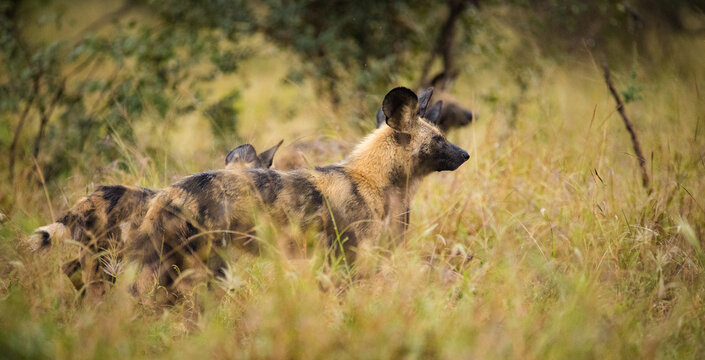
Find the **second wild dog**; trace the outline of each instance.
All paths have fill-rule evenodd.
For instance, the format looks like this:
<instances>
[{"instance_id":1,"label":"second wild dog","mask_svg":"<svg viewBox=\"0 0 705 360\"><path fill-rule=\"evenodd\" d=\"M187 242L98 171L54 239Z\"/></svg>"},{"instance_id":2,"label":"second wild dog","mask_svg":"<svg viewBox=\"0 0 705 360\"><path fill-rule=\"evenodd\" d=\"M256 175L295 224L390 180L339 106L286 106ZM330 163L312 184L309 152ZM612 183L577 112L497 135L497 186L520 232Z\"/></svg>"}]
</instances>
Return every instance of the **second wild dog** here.
<instances>
[{"instance_id":1,"label":"second wild dog","mask_svg":"<svg viewBox=\"0 0 705 360\"><path fill-rule=\"evenodd\" d=\"M451 86L458 74L457 73L449 74L442 72L433 77L427 86L434 87L434 93L428 105L432 107L440 103L444 104L433 121L442 133L446 134L452 129L459 128L467 126L477 119L477 114L459 104L456 98L452 96L448 90ZM385 123L384 117L377 116L377 124L378 127ZM381 108L378 114L382 113ZM427 118L431 116L427 115Z\"/></svg>"},{"instance_id":2,"label":"second wild dog","mask_svg":"<svg viewBox=\"0 0 705 360\"><path fill-rule=\"evenodd\" d=\"M69 238L80 245L76 258L63 264L62 269L77 287L85 286L89 297L101 296L105 289L105 283L114 281L114 277L121 271L123 250L132 239L135 231L141 223L149 207L149 203L160 191L134 186L113 185L99 187L95 191L77 202L65 215L53 223L36 229L30 240L30 247L35 251L49 248L52 244ZM274 154L283 142L281 141L276 145L258 155L253 145L247 144L240 145L229 152L225 159L225 170L239 170L251 168L269 168L272 164ZM81 279L76 278L80 270Z\"/></svg>"}]
</instances>

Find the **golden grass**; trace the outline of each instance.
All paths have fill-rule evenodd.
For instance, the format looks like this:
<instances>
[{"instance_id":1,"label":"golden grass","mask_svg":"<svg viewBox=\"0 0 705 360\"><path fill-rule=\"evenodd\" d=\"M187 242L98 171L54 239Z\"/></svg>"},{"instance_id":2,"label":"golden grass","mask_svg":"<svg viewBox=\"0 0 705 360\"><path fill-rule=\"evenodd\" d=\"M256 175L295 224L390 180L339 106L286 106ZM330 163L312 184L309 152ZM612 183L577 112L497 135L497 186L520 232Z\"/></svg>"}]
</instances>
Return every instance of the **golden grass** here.
<instances>
[{"instance_id":1,"label":"golden grass","mask_svg":"<svg viewBox=\"0 0 705 360\"><path fill-rule=\"evenodd\" d=\"M102 305L87 306L58 268L73 249L69 247L31 257L16 246L34 227L51 220L41 188L21 188L12 196L17 206L0 231L0 353L9 358L212 358L520 358L524 359L607 358L701 358L705 353L705 260L703 237L705 226L704 135L705 67L699 54L705 53L703 41L674 38L669 46L677 51L658 60L659 66L635 65L644 99L627 105L646 153L654 187L650 196L642 187L630 142L599 72L586 52L584 61L562 64L538 60L527 91L520 96L505 62L462 75L455 90L461 102L481 113L480 121L449 135L451 140L471 152L471 159L456 172L429 175L413 202L411 231L404 244L374 243L367 247L356 267L361 276L350 283L335 280L346 277L342 269L325 269L320 248L305 259L290 258L277 251L260 258L245 257L233 263L221 285L229 290L222 298L204 286L197 289L203 310L194 331L183 305L158 313L138 304L128 293L131 269L122 274ZM335 131L340 115L316 98L310 84L297 85L283 82L290 57L268 47L260 56L243 65L241 112L240 133L262 150L275 142ZM110 167L100 173L79 173L52 187L52 209L58 213L102 181L163 187L180 174L220 166L223 157L212 149L204 118L190 114L176 129L166 129L168 141L140 130L136 149L122 144L124 157L117 160L131 164L129 172ZM165 156L144 162L143 147L158 146ZM271 228L262 237L273 244L290 235ZM614 70L617 84L622 87L629 82L628 70ZM212 91L219 95L236 80L223 78ZM515 119L509 104L518 101ZM179 159L175 169L166 156ZM351 136L347 133L334 135L343 140Z\"/></svg>"}]
</instances>

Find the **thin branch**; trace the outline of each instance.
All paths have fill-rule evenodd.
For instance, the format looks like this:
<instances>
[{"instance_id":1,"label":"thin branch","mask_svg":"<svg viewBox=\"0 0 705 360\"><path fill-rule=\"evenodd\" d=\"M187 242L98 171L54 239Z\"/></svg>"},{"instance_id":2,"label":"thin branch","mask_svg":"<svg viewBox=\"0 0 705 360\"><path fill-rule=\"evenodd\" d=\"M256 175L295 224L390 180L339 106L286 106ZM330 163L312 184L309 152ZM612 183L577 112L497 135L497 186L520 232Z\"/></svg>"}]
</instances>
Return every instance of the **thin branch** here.
<instances>
[{"instance_id":1,"label":"thin branch","mask_svg":"<svg viewBox=\"0 0 705 360\"><path fill-rule=\"evenodd\" d=\"M603 68L605 81L609 89L617 104L617 109L622 118L626 128L630 135L634 151L641 169L642 183L647 192L651 193L650 181L646 167L646 162L642 152L641 147L632 123L628 118L625 111L623 103L611 80L609 69L605 61L603 63Z\"/></svg>"},{"instance_id":2,"label":"thin branch","mask_svg":"<svg viewBox=\"0 0 705 360\"><path fill-rule=\"evenodd\" d=\"M98 58L98 53L93 53L85 58L82 62L77 65L71 70L66 73L65 77L70 77L82 70L83 70L89 65L96 59Z\"/></svg>"},{"instance_id":3,"label":"thin branch","mask_svg":"<svg viewBox=\"0 0 705 360\"><path fill-rule=\"evenodd\" d=\"M39 86L43 74L41 69L33 76L32 92L19 119L19 121L14 133L12 142L9 151L9 178L11 182L14 178L14 168L16 155L15 153L23 127L34 102L39 95ZM6 7L2 15L6 20L9 26L1 30L6 31L6 35L14 39L18 49L28 66L31 67L32 62L28 47L21 37L15 21L20 1L14 1L9 3L10 6ZM14 56L11 53L10 57Z\"/></svg>"},{"instance_id":4,"label":"thin branch","mask_svg":"<svg viewBox=\"0 0 705 360\"><path fill-rule=\"evenodd\" d=\"M24 109L19 119L19 121L14 133L13 140L10 147L9 152L9 177L11 182L14 177L14 169L16 154L15 154L20 135L25 123L28 114L39 92L39 83L42 75L43 74L39 73L34 76L33 82L32 93L30 97L27 101Z\"/></svg>"},{"instance_id":5,"label":"thin branch","mask_svg":"<svg viewBox=\"0 0 705 360\"><path fill-rule=\"evenodd\" d=\"M113 96L118 86L113 86L121 71L124 69L118 66L110 75L106 81L106 85L100 92L95 102L89 107L90 111L87 111L89 118L95 115L99 112L103 110L107 106L111 104L111 101L115 100ZM99 105L106 96L109 97L108 101L104 103L100 108Z\"/></svg>"},{"instance_id":6,"label":"thin branch","mask_svg":"<svg viewBox=\"0 0 705 360\"><path fill-rule=\"evenodd\" d=\"M58 102L63 94L65 87L65 83L66 79L64 79L57 90L52 99L48 109L40 114L41 119L39 131L37 136L35 140L34 151L33 155L36 160L39 153L40 147L41 142L44 136L44 132L47 124Z\"/></svg>"},{"instance_id":7,"label":"thin branch","mask_svg":"<svg viewBox=\"0 0 705 360\"><path fill-rule=\"evenodd\" d=\"M448 0L448 16L442 27L435 45L428 58L425 62L422 68L421 75L419 79L421 87L425 86L430 69L436 57L441 56L443 61L444 73L451 74L454 70L453 53L456 30L456 24L459 17L469 4L470 0ZM479 1L474 1L476 7Z\"/></svg>"}]
</instances>

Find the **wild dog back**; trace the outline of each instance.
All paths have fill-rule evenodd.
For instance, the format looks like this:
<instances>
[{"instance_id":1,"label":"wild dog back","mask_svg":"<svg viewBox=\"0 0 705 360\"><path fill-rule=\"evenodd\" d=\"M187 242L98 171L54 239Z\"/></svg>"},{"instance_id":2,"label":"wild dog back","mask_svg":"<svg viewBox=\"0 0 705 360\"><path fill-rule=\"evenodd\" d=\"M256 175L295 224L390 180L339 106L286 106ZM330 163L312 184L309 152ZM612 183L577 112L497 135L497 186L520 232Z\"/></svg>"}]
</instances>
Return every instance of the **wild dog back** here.
<instances>
[{"instance_id":1,"label":"wild dog back","mask_svg":"<svg viewBox=\"0 0 705 360\"><path fill-rule=\"evenodd\" d=\"M122 251L131 241L136 230L142 222L151 201L159 191L140 187L117 185L101 186L95 191L79 201L62 217L54 223L38 228L30 241L30 246L35 250L48 248L54 242L68 238L86 246L79 248L78 257L62 265L67 276L72 277L79 270L83 270L82 280L72 279L77 287L85 285L90 297L99 296L105 289L99 284L93 287L94 283L111 282L121 267ZM235 148L225 157L225 169L241 169L267 167L271 166L273 157L282 142L281 140L277 145L259 154L251 144L244 144Z\"/></svg>"}]
</instances>

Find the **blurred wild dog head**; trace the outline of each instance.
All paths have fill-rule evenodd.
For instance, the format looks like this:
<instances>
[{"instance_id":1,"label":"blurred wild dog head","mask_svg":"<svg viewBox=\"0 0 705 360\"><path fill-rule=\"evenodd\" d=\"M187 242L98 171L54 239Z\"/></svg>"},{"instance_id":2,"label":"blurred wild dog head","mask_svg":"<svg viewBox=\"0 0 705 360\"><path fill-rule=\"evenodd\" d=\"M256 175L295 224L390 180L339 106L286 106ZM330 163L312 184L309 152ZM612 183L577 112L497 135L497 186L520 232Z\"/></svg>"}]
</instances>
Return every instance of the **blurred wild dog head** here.
<instances>
[{"instance_id":1,"label":"blurred wild dog head","mask_svg":"<svg viewBox=\"0 0 705 360\"><path fill-rule=\"evenodd\" d=\"M477 119L477 114L472 111L461 106L457 100L451 95L449 91L458 74L457 72L451 73L441 72L434 77L430 82L430 86L437 90L431 100L431 105L442 100L444 104L437 121L437 125L444 133L454 128L458 128L466 126Z\"/></svg>"},{"instance_id":2,"label":"blurred wild dog head","mask_svg":"<svg viewBox=\"0 0 705 360\"><path fill-rule=\"evenodd\" d=\"M443 72L436 75L428 84L434 91L429 103L429 111L424 115L424 119L436 125L442 133L447 133L450 129L460 128L468 125L477 119L477 114L459 104L456 98L452 96L448 90L458 74L447 74ZM381 108L377 116L377 127L381 126L385 121L384 114ZM442 103L442 108L438 105Z\"/></svg>"}]
</instances>

